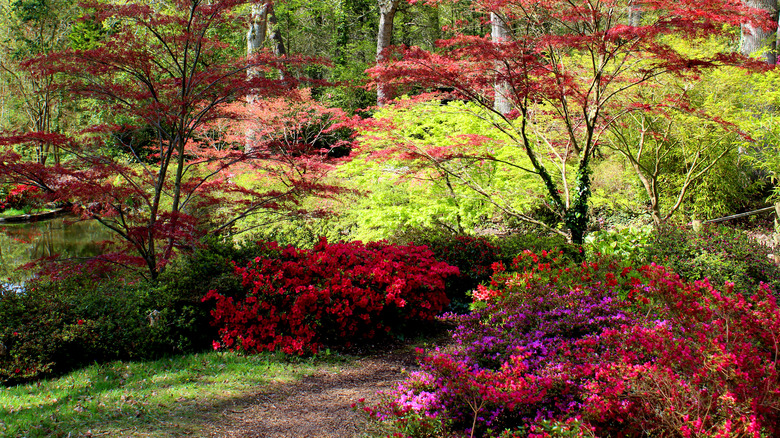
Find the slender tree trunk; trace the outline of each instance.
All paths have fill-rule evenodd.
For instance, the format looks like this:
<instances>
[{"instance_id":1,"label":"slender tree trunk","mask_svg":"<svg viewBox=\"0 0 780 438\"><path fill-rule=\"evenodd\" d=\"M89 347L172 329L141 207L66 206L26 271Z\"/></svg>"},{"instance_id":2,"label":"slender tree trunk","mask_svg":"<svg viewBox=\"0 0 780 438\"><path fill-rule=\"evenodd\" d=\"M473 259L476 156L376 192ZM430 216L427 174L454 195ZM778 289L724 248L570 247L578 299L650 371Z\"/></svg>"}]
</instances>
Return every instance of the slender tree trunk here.
<instances>
[{"instance_id":1,"label":"slender tree trunk","mask_svg":"<svg viewBox=\"0 0 780 438\"><path fill-rule=\"evenodd\" d=\"M494 86L494 109L502 114L508 114L511 110L511 103L508 97L511 90L508 81L504 78L507 74L507 70L501 62L499 61L495 62L496 80ZM490 14L491 26L491 37L493 42L499 45L510 40L510 32L508 26L502 17L492 11Z\"/></svg>"},{"instance_id":2,"label":"slender tree trunk","mask_svg":"<svg viewBox=\"0 0 780 438\"><path fill-rule=\"evenodd\" d=\"M266 38L268 22L268 1L261 4L251 4L251 18L249 22L249 28L246 36L247 42L247 56L250 58L254 55L258 54L262 48ZM245 132L245 152L251 152L257 139L257 131L251 128L247 128ZM246 96L246 106L252 106L255 102L257 97L253 92L249 92ZM260 73L257 68L251 67L247 69L247 75L249 79L257 77Z\"/></svg>"},{"instance_id":3,"label":"slender tree trunk","mask_svg":"<svg viewBox=\"0 0 780 438\"><path fill-rule=\"evenodd\" d=\"M743 24L741 30L741 53L745 55L749 55L760 51L768 64L773 65L777 62L776 44L777 42L777 28L771 31L766 31L748 24ZM777 18L778 14L778 7L777 0L743 0L744 4L747 6L759 9L769 12L773 17Z\"/></svg>"},{"instance_id":4,"label":"slender tree trunk","mask_svg":"<svg viewBox=\"0 0 780 438\"><path fill-rule=\"evenodd\" d=\"M386 59L385 50L391 46L393 34L393 23L396 11L400 0L379 0L379 7L380 15L377 39L377 51L376 60L378 64ZM382 83L377 83L377 105L381 105L392 98L388 87Z\"/></svg>"},{"instance_id":5,"label":"slender tree trunk","mask_svg":"<svg viewBox=\"0 0 780 438\"><path fill-rule=\"evenodd\" d=\"M271 41L273 53L277 56L281 57L287 54L280 30L278 24L273 5L273 1L266 1L268 30L268 39ZM279 74L283 76L283 72Z\"/></svg>"},{"instance_id":6,"label":"slender tree trunk","mask_svg":"<svg viewBox=\"0 0 780 438\"><path fill-rule=\"evenodd\" d=\"M261 4L252 4L251 9L251 17L247 34L247 56L250 57L259 53L263 46L267 34L268 16L268 2ZM256 77L260 72L255 68L248 68L247 75L251 78ZM255 96L251 93L247 95L247 102L251 104L254 100Z\"/></svg>"},{"instance_id":7,"label":"slender tree trunk","mask_svg":"<svg viewBox=\"0 0 780 438\"><path fill-rule=\"evenodd\" d=\"M251 17L247 34L247 56L250 58L260 52L267 40L271 41L273 53L279 57L286 56L286 50L276 18L272 0L266 0L261 4L253 4L251 7ZM245 133L245 151L250 153L256 140L256 130L248 128ZM250 106L256 102L257 96L251 92L246 95L246 103ZM247 74L250 79L256 77L261 73L255 68L248 68ZM284 72L280 70L279 75L280 79L285 80Z\"/></svg>"},{"instance_id":8,"label":"slender tree trunk","mask_svg":"<svg viewBox=\"0 0 780 438\"><path fill-rule=\"evenodd\" d=\"M633 27L637 27L641 25L642 12L640 8L637 4L636 0L632 0L629 4L628 9L628 25Z\"/></svg>"}]
</instances>

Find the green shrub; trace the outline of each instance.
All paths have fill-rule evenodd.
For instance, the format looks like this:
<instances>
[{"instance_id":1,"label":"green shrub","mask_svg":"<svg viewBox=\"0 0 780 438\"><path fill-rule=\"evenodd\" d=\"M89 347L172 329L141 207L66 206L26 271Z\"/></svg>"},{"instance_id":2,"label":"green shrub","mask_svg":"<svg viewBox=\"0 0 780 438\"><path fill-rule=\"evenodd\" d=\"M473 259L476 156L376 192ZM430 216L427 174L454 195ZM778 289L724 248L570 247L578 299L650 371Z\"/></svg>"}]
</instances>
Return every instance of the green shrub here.
<instances>
[{"instance_id":1,"label":"green shrub","mask_svg":"<svg viewBox=\"0 0 780 438\"><path fill-rule=\"evenodd\" d=\"M606 256L614 257L633 263L639 263L647 259L648 250L647 247L654 231L651 226L637 227L632 226L628 227L621 227L603 231L597 231L589 233L585 240L584 245L586 252L590 255L600 254Z\"/></svg>"},{"instance_id":2,"label":"green shrub","mask_svg":"<svg viewBox=\"0 0 780 438\"><path fill-rule=\"evenodd\" d=\"M410 229L396 236L394 240L404 243L426 246L433 252L435 259L456 267L460 270L460 274L447 278L445 289L450 302L450 310L460 314L467 311L471 300L468 294L480 284L489 280L492 273L491 265L501 260L500 250L488 238L452 234L433 229Z\"/></svg>"},{"instance_id":3,"label":"green shrub","mask_svg":"<svg viewBox=\"0 0 780 438\"><path fill-rule=\"evenodd\" d=\"M88 363L117 359L128 359L146 357L151 353L149 349L150 322L141 302L142 288L105 280L94 282L81 277L74 277L55 281L36 281L31 283L22 291L5 291L0 299L0 341L3 345L3 353L0 357L0 383L12 383L60 373Z\"/></svg>"},{"instance_id":4,"label":"green shrub","mask_svg":"<svg viewBox=\"0 0 780 438\"><path fill-rule=\"evenodd\" d=\"M154 317L156 323L152 331L152 339L157 346L156 351L175 353L181 353L203 351L211 348L212 341L218 337L217 330L210 325L211 318L210 313L214 306L210 303L203 303L202 299L210 290L217 289L232 297L242 297L244 293L240 278L235 275L233 262L239 265L244 265L257 255L256 245L238 245L212 237L204 241L203 245L175 260L161 275L156 286L151 288L143 304Z\"/></svg>"},{"instance_id":5,"label":"green shrub","mask_svg":"<svg viewBox=\"0 0 780 438\"><path fill-rule=\"evenodd\" d=\"M281 246L291 246L310 249L318 243L321 237L325 237L332 241L342 240L350 225L348 221L343 220L337 216L331 216L327 216L314 218L292 217L281 220L271 221L251 233L251 238L241 244L242 249L252 247L251 243L258 241L275 241ZM266 218L258 216L257 220L261 222Z\"/></svg>"},{"instance_id":6,"label":"green shrub","mask_svg":"<svg viewBox=\"0 0 780 438\"><path fill-rule=\"evenodd\" d=\"M42 279L28 283L22 291L4 290L0 299L0 383L10 383L35 379L68 371L85 364L120 359L146 359L177 353L195 352L210 349L218 331L210 325L212 305L201 301L209 290L218 288L227 295L236 296L242 293L241 279L233 274L232 260L245 264L249 259L249 249L215 240L210 240L190 254L183 255L168 266L156 283L142 281L124 282L118 274L96 276L84 273ZM254 249L251 256L258 255Z\"/></svg>"},{"instance_id":7,"label":"green shrub","mask_svg":"<svg viewBox=\"0 0 780 438\"><path fill-rule=\"evenodd\" d=\"M713 285L718 286L722 285L727 281L732 282L740 289L750 289L762 282L768 284L776 291L780 291L780 268L769 259L770 249L741 231L722 226L717 227L709 226L697 233L683 227L667 227L655 233L648 241L648 260L664 264L689 282L708 278Z\"/></svg>"},{"instance_id":8,"label":"green shrub","mask_svg":"<svg viewBox=\"0 0 780 438\"><path fill-rule=\"evenodd\" d=\"M560 250L564 252L564 258L572 260L579 257L579 250L570 244L561 236L541 235L532 233L479 237L460 235L444 232L438 229L411 228L393 237L392 241L400 243L409 243L428 246L438 260L459 268L461 275L447 279L446 287L447 295L450 300L450 310L460 314L468 311L471 300L469 292L474 290L478 285L489 281L493 271L490 267L497 262L503 262L505 266L510 266L514 258L525 250L544 251Z\"/></svg>"},{"instance_id":9,"label":"green shrub","mask_svg":"<svg viewBox=\"0 0 780 438\"><path fill-rule=\"evenodd\" d=\"M543 251L562 251L563 258L571 260L577 260L581 258L581 250L568 242L565 237L559 235L539 234L532 231L527 233L513 234L502 236L495 236L491 238L491 242L499 248L500 259L506 266L510 266L514 258L522 253L526 250L539 253Z\"/></svg>"}]
</instances>

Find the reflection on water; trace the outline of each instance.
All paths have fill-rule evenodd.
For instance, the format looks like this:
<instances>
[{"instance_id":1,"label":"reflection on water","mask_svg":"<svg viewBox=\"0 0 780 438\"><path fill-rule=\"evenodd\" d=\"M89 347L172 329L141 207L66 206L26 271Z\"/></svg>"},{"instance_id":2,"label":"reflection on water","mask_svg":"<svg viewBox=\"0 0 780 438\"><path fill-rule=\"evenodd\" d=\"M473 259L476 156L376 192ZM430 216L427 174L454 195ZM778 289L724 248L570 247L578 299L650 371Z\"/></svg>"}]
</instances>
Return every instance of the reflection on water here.
<instances>
[{"instance_id":1,"label":"reflection on water","mask_svg":"<svg viewBox=\"0 0 780 438\"><path fill-rule=\"evenodd\" d=\"M15 224L0 223L0 279L14 283L18 283L29 277L28 273L17 271L17 268L34 260L59 254L63 257L88 257L100 254L100 247L99 242L112 239L112 233L95 221L81 221L71 217L63 217L39 222Z\"/></svg>"}]
</instances>

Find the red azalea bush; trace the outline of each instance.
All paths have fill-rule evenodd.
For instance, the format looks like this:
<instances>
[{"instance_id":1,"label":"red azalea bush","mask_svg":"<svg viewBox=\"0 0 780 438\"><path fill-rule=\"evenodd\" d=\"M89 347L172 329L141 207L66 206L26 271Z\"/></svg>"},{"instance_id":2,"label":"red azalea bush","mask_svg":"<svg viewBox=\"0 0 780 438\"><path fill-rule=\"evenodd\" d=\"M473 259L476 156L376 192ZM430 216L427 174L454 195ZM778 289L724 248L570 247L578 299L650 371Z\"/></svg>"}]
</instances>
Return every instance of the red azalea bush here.
<instances>
[{"instance_id":1,"label":"red azalea bush","mask_svg":"<svg viewBox=\"0 0 780 438\"><path fill-rule=\"evenodd\" d=\"M482 287L475 297L484 301L471 314L460 317L453 334L454 352L434 351L423 360L423 375L415 376L396 390L387 404L369 410L376 418L391 421L397 436L420 437L435 429L449 436L499 437L588 436L674 436L685 437L778 436L780 432L780 380L779 369L780 311L771 290L762 284L753 294L743 294L728 284L721 291L704 282L687 283L656 264L637 269L610 263L564 264L553 255L526 253L517 260L510 273L498 264L490 286Z\"/></svg>"},{"instance_id":2,"label":"red azalea bush","mask_svg":"<svg viewBox=\"0 0 780 438\"><path fill-rule=\"evenodd\" d=\"M25 207L32 207L38 204L39 200L38 198L40 190L38 187L23 184L19 184L10 190L6 196L4 201L0 203L2 206L0 210L5 208L22 209Z\"/></svg>"},{"instance_id":3,"label":"red azalea bush","mask_svg":"<svg viewBox=\"0 0 780 438\"><path fill-rule=\"evenodd\" d=\"M260 243L261 254L245 267L234 268L247 290L245 297L229 297L212 289L203 300L216 300L216 308L212 313L215 325L219 327L220 341L214 343L215 348L252 352L280 349L287 354L313 353L325 345L345 345L399 329L407 322L417 320L432 320L448 303L444 290L444 282L447 277L458 274L458 269L436 260L426 247L392 245L386 242L364 243L359 242L329 243L323 238L312 250L291 247L281 248L274 242Z\"/></svg>"}]
</instances>

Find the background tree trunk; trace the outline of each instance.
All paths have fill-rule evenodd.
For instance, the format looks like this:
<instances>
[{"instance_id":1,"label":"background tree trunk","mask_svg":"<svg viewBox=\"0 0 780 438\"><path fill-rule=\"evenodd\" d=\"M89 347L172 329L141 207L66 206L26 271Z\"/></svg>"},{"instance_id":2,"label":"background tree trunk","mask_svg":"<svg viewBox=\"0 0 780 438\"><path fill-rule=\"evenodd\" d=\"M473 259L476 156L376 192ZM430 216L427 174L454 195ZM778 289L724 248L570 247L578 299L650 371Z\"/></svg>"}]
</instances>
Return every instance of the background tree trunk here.
<instances>
[{"instance_id":1,"label":"background tree trunk","mask_svg":"<svg viewBox=\"0 0 780 438\"><path fill-rule=\"evenodd\" d=\"M377 50L376 61L379 63L385 60L385 50L392 44L393 30L393 23L396 11L400 0L379 0L379 8L380 14L377 39ZM381 82L377 84L377 105L381 105L392 98L386 85Z\"/></svg>"},{"instance_id":2,"label":"background tree trunk","mask_svg":"<svg viewBox=\"0 0 780 438\"><path fill-rule=\"evenodd\" d=\"M760 28L757 28L749 24L743 24L741 31L741 53L745 55L749 55L762 49L762 55L766 60L768 64L774 65L777 61L776 45L777 41L777 28L768 32ZM778 12L778 4L777 0L743 0L744 5L766 11L775 18L775 22L777 22Z\"/></svg>"},{"instance_id":3,"label":"background tree trunk","mask_svg":"<svg viewBox=\"0 0 780 438\"><path fill-rule=\"evenodd\" d=\"M287 54L274 10L273 3L272 1L266 1L266 6L268 38L271 41L273 53L277 56L281 57Z\"/></svg>"},{"instance_id":4,"label":"background tree trunk","mask_svg":"<svg viewBox=\"0 0 780 438\"><path fill-rule=\"evenodd\" d=\"M287 54L275 14L272 0L266 0L262 5L254 4L251 7L251 18L247 35L247 56L251 56L258 53L263 47L267 39L271 42L273 53L278 56L284 56ZM256 69L249 69L248 73L251 77L257 74Z\"/></svg>"},{"instance_id":5,"label":"background tree trunk","mask_svg":"<svg viewBox=\"0 0 780 438\"><path fill-rule=\"evenodd\" d=\"M286 55L286 50L277 23L272 0L266 0L262 5L254 4L251 7L251 18L247 35L247 56L250 57L262 50L264 44L267 39L271 41L273 53L277 56L281 57ZM248 128L245 134L245 151L251 151L257 135L254 129ZM256 102L257 98L256 94L249 92L246 97L246 103L251 106ZM251 78L256 77L259 73L256 68L248 68L247 75ZM280 70L279 75L280 79L285 80L284 72Z\"/></svg>"},{"instance_id":6,"label":"background tree trunk","mask_svg":"<svg viewBox=\"0 0 780 438\"><path fill-rule=\"evenodd\" d=\"M629 5L628 10L628 25L633 27L637 27L641 25L641 21L642 15L641 9L636 4L636 0L632 0Z\"/></svg>"},{"instance_id":7,"label":"background tree trunk","mask_svg":"<svg viewBox=\"0 0 780 438\"><path fill-rule=\"evenodd\" d=\"M247 56L251 57L259 52L262 48L266 38L268 21L268 1L261 5L257 4L251 4L251 19L249 23L249 28L247 34ZM251 78L258 74L257 69L249 68L247 73ZM248 94L248 102L251 103L252 96Z\"/></svg>"},{"instance_id":8,"label":"background tree trunk","mask_svg":"<svg viewBox=\"0 0 780 438\"><path fill-rule=\"evenodd\" d=\"M495 66L496 72L496 81L494 85L494 110L503 114L508 114L511 110L511 103L507 96L509 96L510 88L508 81L501 78L507 75L507 70L500 62L496 62ZM499 44L509 41L511 36L509 28L503 18L494 12L490 12L491 28L491 37L494 43Z\"/></svg>"}]
</instances>

